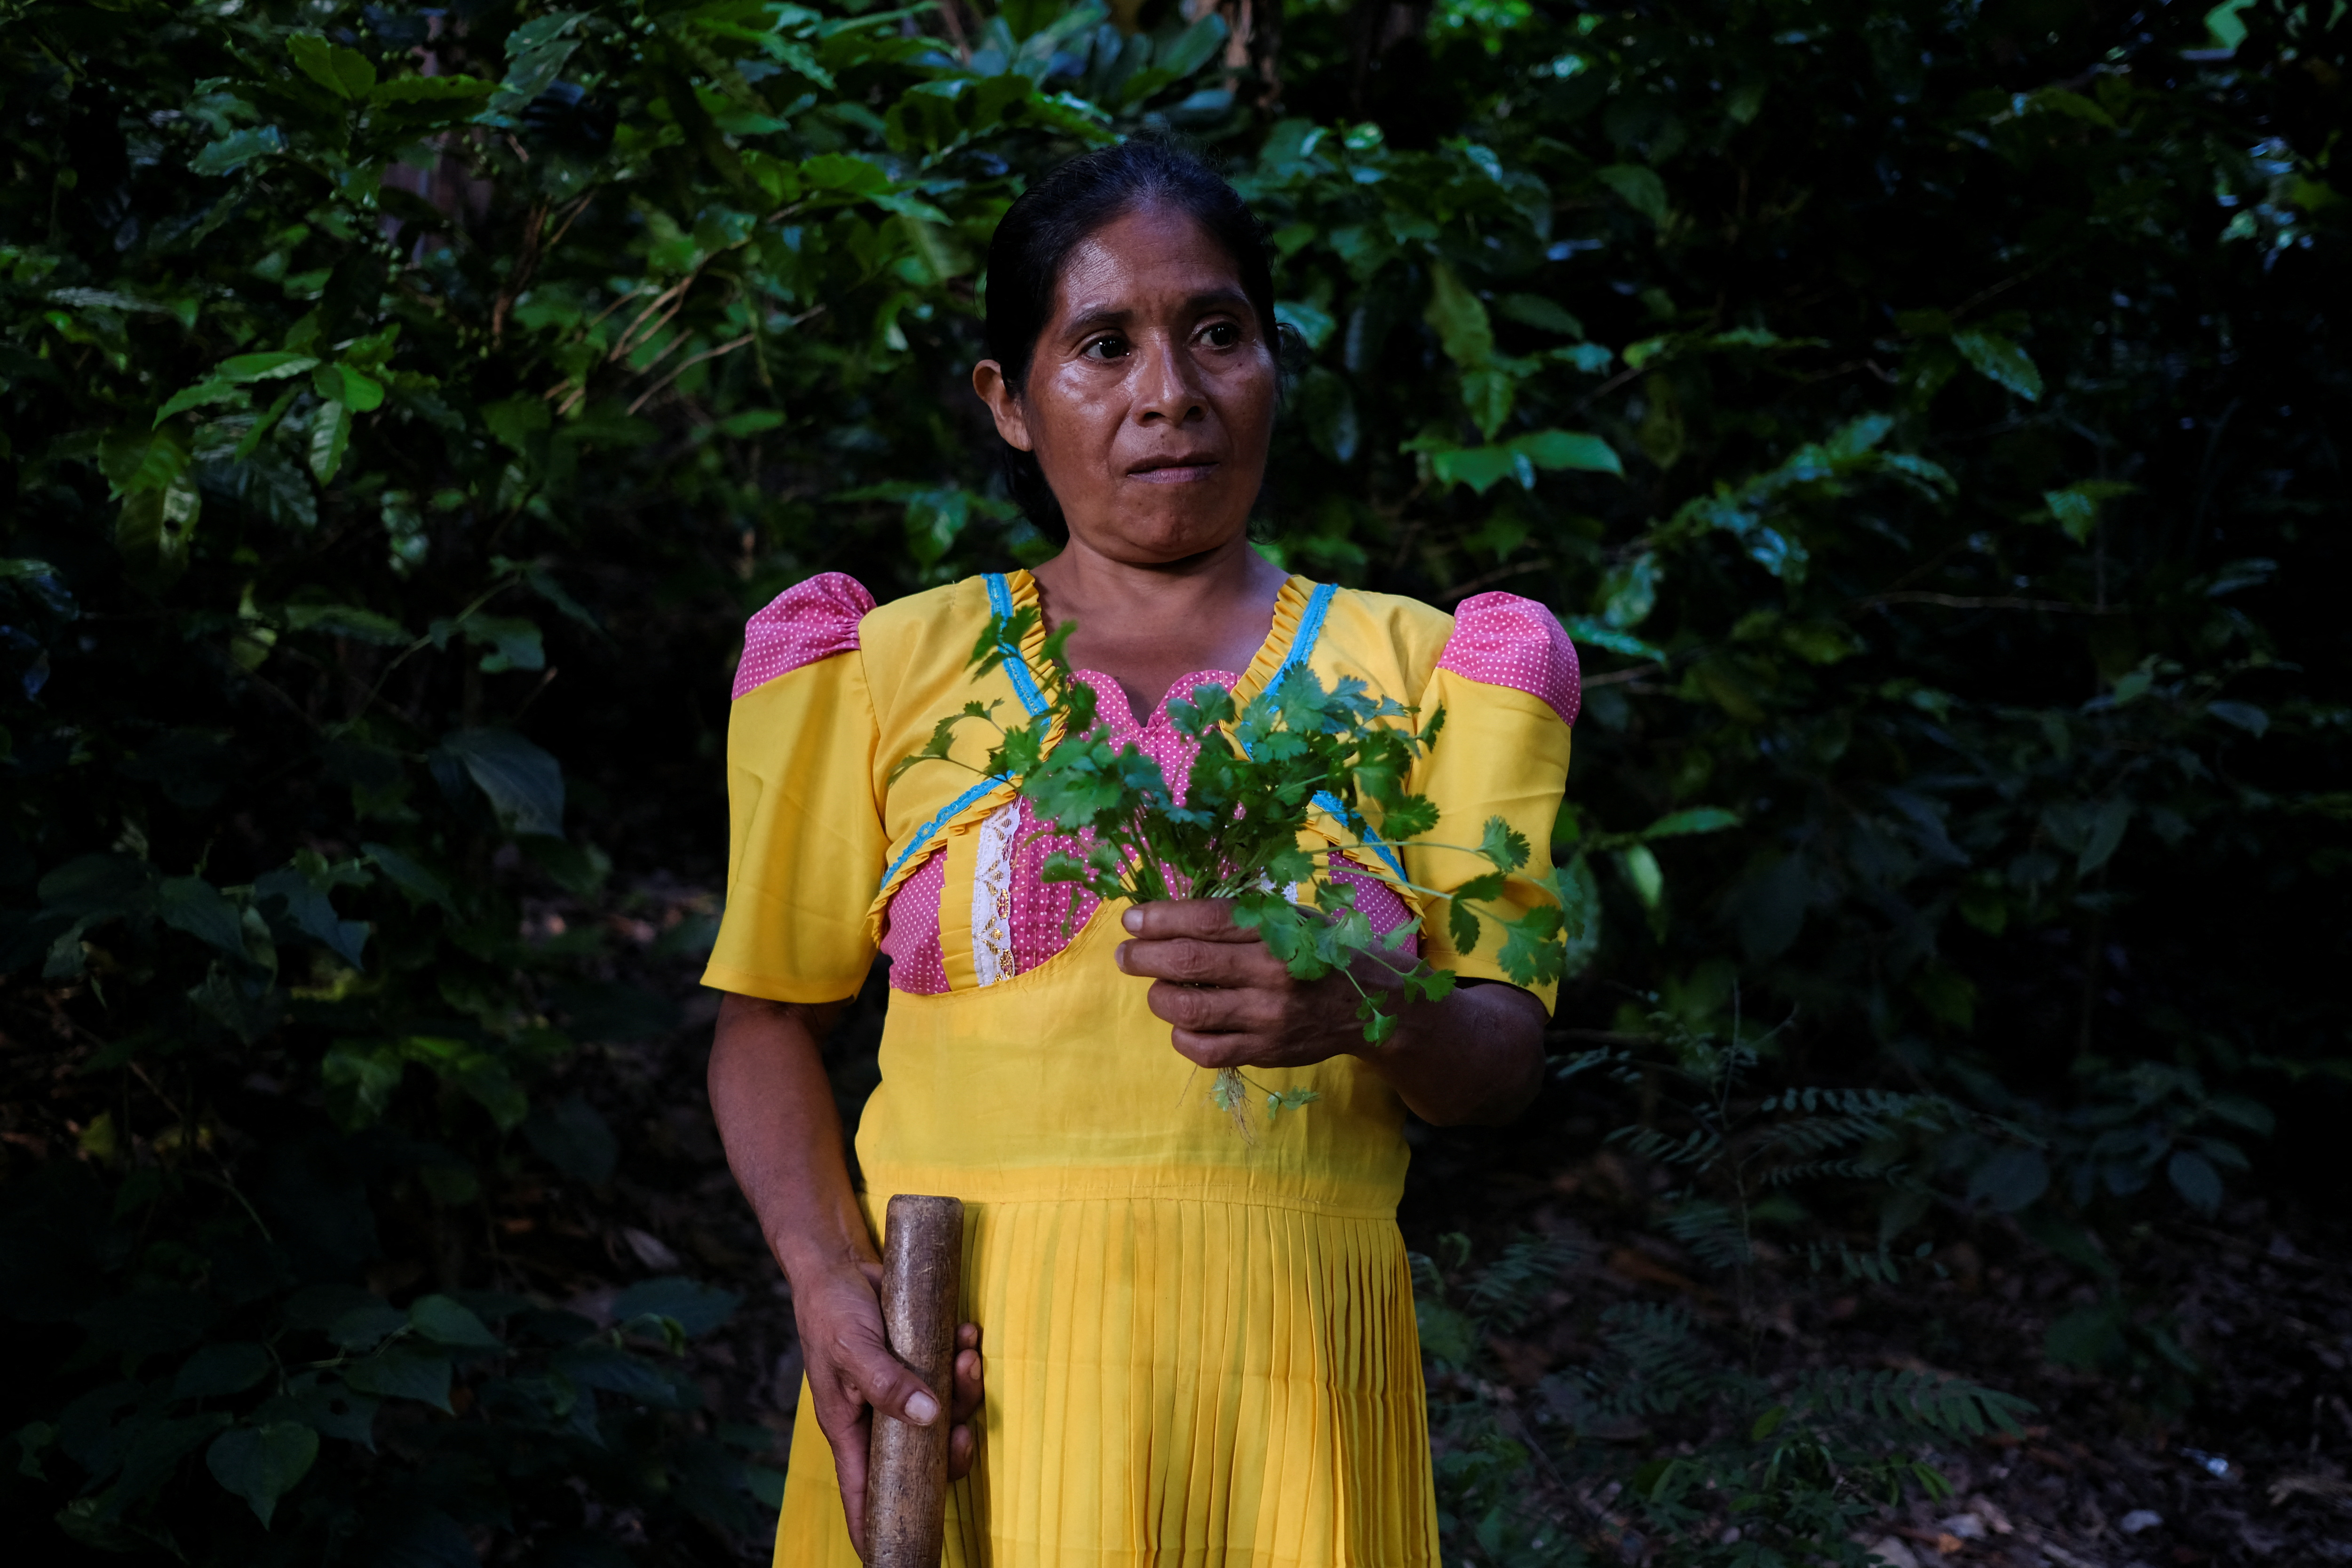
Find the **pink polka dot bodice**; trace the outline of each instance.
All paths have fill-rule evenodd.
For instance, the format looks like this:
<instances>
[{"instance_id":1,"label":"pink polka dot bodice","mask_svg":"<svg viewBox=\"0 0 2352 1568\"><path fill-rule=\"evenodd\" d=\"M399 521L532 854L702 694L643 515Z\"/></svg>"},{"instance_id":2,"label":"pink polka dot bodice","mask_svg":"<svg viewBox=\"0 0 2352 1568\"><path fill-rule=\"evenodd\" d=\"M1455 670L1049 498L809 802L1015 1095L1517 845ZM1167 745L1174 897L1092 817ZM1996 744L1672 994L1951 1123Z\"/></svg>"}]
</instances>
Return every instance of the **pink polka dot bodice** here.
<instances>
[{"instance_id":1,"label":"pink polka dot bodice","mask_svg":"<svg viewBox=\"0 0 2352 1568\"><path fill-rule=\"evenodd\" d=\"M1003 809L1018 812L1010 886L1010 921L1013 973L1025 973L1059 952L1096 910L1097 899L1080 889L1073 904L1071 884L1046 884L1041 876L1046 858L1058 847L1084 855L1091 835L1058 836L1026 800L1017 799ZM1137 723L1119 683L1100 672L1081 669L1074 675L1097 693L1099 722L1116 747L1130 743L1159 764L1181 804L1199 743L1179 732L1168 712L1171 701L1186 700L1202 684L1229 689L1238 677L1230 671L1206 670L1191 673L1173 683L1145 722ZM949 990L940 944L940 902L944 884L944 851L935 851L891 899L882 951L892 958L891 987L922 995ZM1412 921L1402 899L1375 878L1343 868L1334 876L1354 888L1357 907L1379 934L1386 935Z\"/></svg>"},{"instance_id":2,"label":"pink polka dot bodice","mask_svg":"<svg viewBox=\"0 0 2352 1568\"><path fill-rule=\"evenodd\" d=\"M1464 600L1454 610L1454 627L1437 667L1475 681L1537 696L1572 725L1581 702L1579 661L1573 644L1547 607L1517 595L1494 591ZM858 622L876 604L868 591L846 574L828 572L796 584L751 618L732 691L736 699L815 660L858 650ZM1058 846L1083 854L1087 840L1060 837L1022 800L1001 809L1016 812L1009 887L1010 955L1013 973L1024 973L1056 954L1093 912L1097 900L1081 890L1073 909L1070 884L1045 884L1041 874L1045 859ZM939 911L944 889L944 852L935 849L898 889L888 906L881 951L891 958L891 987L921 995L948 991ZM1076 672L1098 696L1098 719L1117 744L1131 743L1160 764L1180 798L1198 746L1175 730L1167 707L1205 683L1230 689L1234 673L1207 669L1179 679L1144 721L1138 723L1118 682L1095 671ZM1410 921L1410 911L1399 895L1370 875L1342 868L1334 875L1354 886L1357 907L1383 936Z\"/></svg>"}]
</instances>

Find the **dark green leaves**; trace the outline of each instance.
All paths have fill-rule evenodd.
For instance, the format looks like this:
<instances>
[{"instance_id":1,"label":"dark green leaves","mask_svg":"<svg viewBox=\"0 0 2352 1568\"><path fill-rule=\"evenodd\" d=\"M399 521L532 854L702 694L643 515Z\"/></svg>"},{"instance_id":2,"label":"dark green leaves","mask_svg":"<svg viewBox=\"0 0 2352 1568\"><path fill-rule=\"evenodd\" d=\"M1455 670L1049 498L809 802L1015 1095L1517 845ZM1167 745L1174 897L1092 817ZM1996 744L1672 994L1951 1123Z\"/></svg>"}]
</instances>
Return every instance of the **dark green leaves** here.
<instances>
[{"instance_id":1,"label":"dark green leaves","mask_svg":"<svg viewBox=\"0 0 2352 1568\"><path fill-rule=\"evenodd\" d=\"M2028 401L2039 401L2043 390L2042 375L2031 358L2013 342L1998 332L1971 329L1953 332L1951 342L1969 363L1982 375Z\"/></svg>"},{"instance_id":2,"label":"dark green leaves","mask_svg":"<svg viewBox=\"0 0 2352 1568\"><path fill-rule=\"evenodd\" d=\"M278 1500L308 1473L318 1455L320 1435L308 1426L293 1423L277 1423L253 1427L242 1427L225 1433L214 1441L206 1454L207 1468L223 1488L246 1500L265 1527L270 1524Z\"/></svg>"},{"instance_id":3,"label":"dark green leaves","mask_svg":"<svg viewBox=\"0 0 2352 1568\"><path fill-rule=\"evenodd\" d=\"M502 824L515 833L561 836L564 804L564 786L562 767L551 754L509 730L482 728L455 731L442 739L443 750L457 759L489 802Z\"/></svg>"}]
</instances>

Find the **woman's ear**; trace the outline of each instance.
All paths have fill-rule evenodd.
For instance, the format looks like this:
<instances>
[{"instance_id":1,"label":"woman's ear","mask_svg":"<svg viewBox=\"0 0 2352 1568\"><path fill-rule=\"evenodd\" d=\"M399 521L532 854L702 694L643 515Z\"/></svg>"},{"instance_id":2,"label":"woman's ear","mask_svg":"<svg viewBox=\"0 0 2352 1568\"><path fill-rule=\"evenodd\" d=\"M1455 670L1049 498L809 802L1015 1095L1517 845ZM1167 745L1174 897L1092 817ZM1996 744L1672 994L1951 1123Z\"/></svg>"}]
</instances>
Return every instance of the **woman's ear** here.
<instances>
[{"instance_id":1,"label":"woman's ear","mask_svg":"<svg viewBox=\"0 0 2352 1568\"><path fill-rule=\"evenodd\" d=\"M990 410L1000 436L1011 446L1024 452L1034 450L1027 428L1024 406L1003 374L1000 363L993 360L982 360L973 367L972 389Z\"/></svg>"}]
</instances>

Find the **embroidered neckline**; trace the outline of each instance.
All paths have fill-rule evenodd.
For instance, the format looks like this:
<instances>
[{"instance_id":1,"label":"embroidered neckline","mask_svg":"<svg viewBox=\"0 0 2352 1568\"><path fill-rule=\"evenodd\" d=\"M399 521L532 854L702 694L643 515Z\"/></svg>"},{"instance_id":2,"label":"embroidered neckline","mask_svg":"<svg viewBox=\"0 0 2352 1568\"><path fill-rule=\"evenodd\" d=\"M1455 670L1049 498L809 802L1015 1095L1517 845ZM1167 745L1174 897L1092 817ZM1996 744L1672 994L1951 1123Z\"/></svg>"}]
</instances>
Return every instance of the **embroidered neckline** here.
<instances>
[{"instance_id":1,"label":"embroidered neckline","mask_svg":"<svg viewBox=\"0 0 2352 1568\"><path fill-rule=\"evenodd\" d=\"M1322 626L1320 609L1328 604L1336 589L1295 574L1286 577L1277 594L1268 635L1230 688L1238 707L1266 688L1291 660L1295 648L1311 652L1311 642ZM1034 575L1024 567L1001 575L1010 609L1042 607L1042 599ZM1022 676L1034 679L1034 672L1042 666L1047 632L1042 612L1018 649L1026 667Z\"/></svg>"}]
</instances>

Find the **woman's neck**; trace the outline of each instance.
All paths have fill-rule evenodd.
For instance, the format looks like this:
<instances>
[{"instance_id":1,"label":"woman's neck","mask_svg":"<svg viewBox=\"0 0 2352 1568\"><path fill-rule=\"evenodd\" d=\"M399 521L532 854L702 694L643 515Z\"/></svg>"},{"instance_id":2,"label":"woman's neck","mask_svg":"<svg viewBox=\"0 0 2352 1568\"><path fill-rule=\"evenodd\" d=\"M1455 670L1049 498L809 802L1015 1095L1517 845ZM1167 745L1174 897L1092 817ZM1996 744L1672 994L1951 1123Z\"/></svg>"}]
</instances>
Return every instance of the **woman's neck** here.
<instances>
[{"instance_id":1,"label":"woman's neck","mask_svg":"<svg viewBox=\"0 0 2352 1568\"><path fill-rule=\"evenodd\" d=\"M1034 570L1047 627L1076 623L1066 651L1072 666L1101 672L1118 681L1139 723L1146 721L1171 685L1184 675L1208 669L1244 670L1270 634L1274 609L1286 575L1239 536L1209 552L1171 563L1131 563L1103 554L1075 536L1061 553Z\"/></svg>"}]
</instances>

